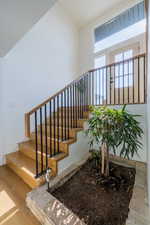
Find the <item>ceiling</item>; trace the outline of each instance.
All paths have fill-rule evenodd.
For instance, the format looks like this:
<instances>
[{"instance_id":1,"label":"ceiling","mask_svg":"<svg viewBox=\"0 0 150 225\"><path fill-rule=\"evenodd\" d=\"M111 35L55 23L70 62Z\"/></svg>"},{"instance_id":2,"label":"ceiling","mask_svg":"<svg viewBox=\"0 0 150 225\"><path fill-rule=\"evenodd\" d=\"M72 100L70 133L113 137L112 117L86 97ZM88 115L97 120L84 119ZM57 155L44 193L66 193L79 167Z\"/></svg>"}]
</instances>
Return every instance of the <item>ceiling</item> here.
<instances>
[{"instance_id":1,"label":"ceiling","mask_svg":"<svg viewBox=\"0 0 150 225\"><path fill-rule=\"evenodd\" d=\"M23 37L25 33L29 31L34 24L50 9L56 0L5 0L0 0L0 57L4 57L7 53L17 42L19 40Z\"/></svg>"},{"instance_id":2,"label":"ceiling","mask_svg":"<svg viewBox=\"0 0 150 225\"><path fill-rule=\"evenodd\" d=\"M106 11L116 5L124 1L122 0L59 0L65 9L67 10L74 20L80 27L83 26L105 12Z\"/></svg>"}]
</instances>

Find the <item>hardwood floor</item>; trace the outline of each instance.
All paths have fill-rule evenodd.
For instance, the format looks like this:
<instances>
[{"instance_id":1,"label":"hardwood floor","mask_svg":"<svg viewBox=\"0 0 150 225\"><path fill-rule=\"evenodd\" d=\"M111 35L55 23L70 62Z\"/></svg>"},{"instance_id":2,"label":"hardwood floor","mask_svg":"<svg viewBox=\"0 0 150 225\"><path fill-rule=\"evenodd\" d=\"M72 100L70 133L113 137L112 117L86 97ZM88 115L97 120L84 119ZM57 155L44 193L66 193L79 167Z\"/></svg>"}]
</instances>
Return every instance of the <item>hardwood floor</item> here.
<instances>
[{"instance_id":1,"label":"hardwood floor","mask_svg":"<svg viewBox=\"0 0 150 225\"><path fill-rule=\"evenodd\" d=\"M0 225L41 225L26 206L25 201L26 195L31 189L14 173L6 166L1 166L0 169Z\"/></svg>"}]
</instances>

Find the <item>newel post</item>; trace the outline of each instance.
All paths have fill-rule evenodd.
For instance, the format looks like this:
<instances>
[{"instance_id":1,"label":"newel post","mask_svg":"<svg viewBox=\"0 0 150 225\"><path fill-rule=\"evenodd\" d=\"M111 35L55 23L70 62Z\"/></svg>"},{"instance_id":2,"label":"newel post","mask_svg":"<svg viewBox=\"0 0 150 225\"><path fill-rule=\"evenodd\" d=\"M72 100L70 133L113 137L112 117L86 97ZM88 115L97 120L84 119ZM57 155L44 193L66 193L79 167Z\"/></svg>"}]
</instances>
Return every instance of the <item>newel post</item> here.
<instances>
[{"instance_id":1,"label":"newel post","mask_svg":"<svg viewBox=\"0 0 150 225\"><path fill-rule=\"evenodd\" d=\"M25 116L25 135L26 137L30 137L30 114L26 113Z\"/></svg>"}]
</instances>

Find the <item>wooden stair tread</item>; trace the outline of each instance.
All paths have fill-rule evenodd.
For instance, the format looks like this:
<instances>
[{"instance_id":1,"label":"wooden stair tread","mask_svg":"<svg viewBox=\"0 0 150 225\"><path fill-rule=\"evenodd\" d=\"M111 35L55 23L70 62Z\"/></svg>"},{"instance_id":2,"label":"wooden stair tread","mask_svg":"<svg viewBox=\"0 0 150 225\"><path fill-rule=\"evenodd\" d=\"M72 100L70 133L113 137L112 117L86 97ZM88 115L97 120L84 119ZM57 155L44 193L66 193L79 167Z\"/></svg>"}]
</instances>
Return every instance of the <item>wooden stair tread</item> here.
<instances>
[{"instance_id":1,"label":"wooden stair tread","mask_svg":"<svg viewBox=\"0 0 150 225\"><path fill-rule=\"evenodd\" d=\"M69 144L74 142L76 140L74 138L70 138L66 140L62 141L64 140L61 140L61 137L59 140L56 136L56 138L51 137L51 139L48 135L47 137L49 140L50 138L52 142L55 141L60 143ZM33 137L34 139L35 135L35 132L32 132L31 135L31 139ZM38 137L40 137L40 132L38 132ZM45 134L42 135L45 140Z\"/></svg>"},{"instance_id":2,"label":"wooden stair tread","mask_svg":"<svg viewBox=\"0 0 150 225\"><path fill-rule=\"evenodd\" d=\"M31 141L25 141L27 142L20 143L20 150L23 149L25 149L27 151L31 151L35 152L36 151L36 147L34 143ZM58 161L66 156L67 156L67 154L63 152L58 153L57 155L50 157L52 160Z\"/></svg>"},{"instance_id":3,"label":"wooden stair tread","mask_svg":"<svg viewBox=\"0 0 150 225\"><path fill-rule=\"evenodd\" d=\"M31 159L30 158L25 156L25 155L18 151L16 152L11 153L6 156L7 160L13 163L22 170L28 174L32 177L35 178L35 161Z\"/></svg>"},{"instance_id":4,"label":"wooden stair tread","mask_svg":"<svg viewBox=\"0 0 150 225\"><path fill-rule=\"evenodd\" d=\"M45 179L46 178L42 177L36 179L35 176L35 161L32 159L26 156L20 152L19 151L17 152L11 153L7 155L6 156L6 160L7 166L11 169L27 184L32 188L35 188L45 183Z\"/></svg>"},{"instance_id":5,"label":"wooden stair tread","mask_svg":"<svg viewBox=\"0 0 150 225\"><path fill-rule=\"evenodd\" d=\"M55 128L56 129L60 128L58 129L62 130L60 129L66 130L64 129L69 130L67 129L74 131L81 131L84 129L79 127L75 128L71 127L67 127L65 128L64 126L60 126L60 124L58 128L57 124L54 126L55 125L51 124L52 129L54 129L55 126ZM42 126L45 128L45 124L44 122ZM50 127L50 124L47 124L47 127ZM40 125L37 126L40 128Z\"/></svg>"}]
</instances>

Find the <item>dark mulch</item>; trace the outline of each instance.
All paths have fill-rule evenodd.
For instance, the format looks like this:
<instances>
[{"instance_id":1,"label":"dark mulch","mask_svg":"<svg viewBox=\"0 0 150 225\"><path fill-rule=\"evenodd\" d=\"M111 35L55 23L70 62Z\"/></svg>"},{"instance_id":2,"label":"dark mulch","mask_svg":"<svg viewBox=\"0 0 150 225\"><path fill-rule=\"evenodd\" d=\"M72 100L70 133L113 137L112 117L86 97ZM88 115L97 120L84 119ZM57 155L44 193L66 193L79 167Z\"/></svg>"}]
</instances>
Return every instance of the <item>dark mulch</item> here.
<instances>
[{"instance_id":1,"label":"dark mulch","mask_svg":"<svg viewBox=\"0 0 150 225\"><path fill-rule=\"evenodd\" d=\"M124 225L126 220L128 216L130 199L131 199L135 178L135 169L128 168L111 163L110 167L111 172L108 180L106 180L99 175L98 169L94 168L92 162L88 161L73 177L62 186L55 190L52 194L63 203L67 207L71 210L81 219L88 225Z\"/></svg>"}]
</instances>

